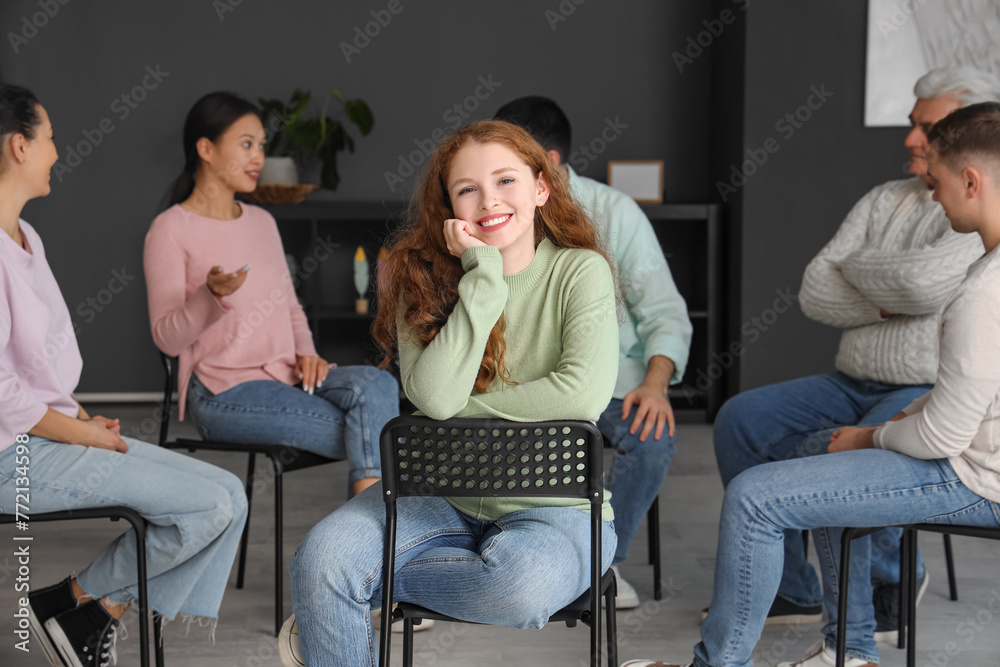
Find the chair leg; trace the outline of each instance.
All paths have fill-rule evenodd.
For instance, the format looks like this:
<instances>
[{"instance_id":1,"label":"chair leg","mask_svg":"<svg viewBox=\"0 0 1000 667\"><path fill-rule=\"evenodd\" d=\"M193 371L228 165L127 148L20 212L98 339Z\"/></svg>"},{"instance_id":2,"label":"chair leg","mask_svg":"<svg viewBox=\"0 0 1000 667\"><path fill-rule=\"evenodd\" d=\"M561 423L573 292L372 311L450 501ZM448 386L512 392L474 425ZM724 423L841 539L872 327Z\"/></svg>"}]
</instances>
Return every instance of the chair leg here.
<instances>
[{"instance_id":1,"label":"chair leg","mask_svg":"<svg viewBox=\"0 0 1000 667\"><path fill-rule=\"evenodd\" d=\"M907 600L908 604L907 615L908 626L907 639L907 667L916 667L916 585L917 537L917 531L904 529L904 534L910 534L907 541L908 561L908 589Z\"/></svg>"},{"instance_id":2,"label":"chair leg","mask_svg":"<svg viewBox=\"0 0 1000 667\"><path fill-rule=\"evenodd\" d=\"M140 667L149 667L148 594L147 587L146 546L145 531L145 522L136 523L129 518L130 523L132 523L136 538L136 548L138 600L138 609L140 641Z\"/></svg>"},{"instance_id":3,"label":"chair leg","mask_svg":"<svg viewBox=\"0 0 1000 667\"><path fill-rule=\"evenodd\" d=\"M910 562L911 557L910 542L912 536L910 531L904 528L900 546L900 593L897 623L897 648L904 649L907 645L907 638L909 599L911 588L909 584L911 571Z\"/></svg>"},{"instance_id":4,"label":"chair leg","mask_svg":"<svg viewBox=\"0 0 1000 667\"><path fill-rule=\"evenodd\" d=\"M413 630L414 624L412 618L408 617L403 620L404 625L403 642L403 667L412 667L413 661Z\"/></svg>"},{"instance_id":5,"label":"chair leg","mask_svg":"<svg viewBox=\"0 0 1000 667\"><path fill-rule=\"evenodd\" d=\"M838 598L838 611L836 645L837 657L835 667L845 667L846 638L847 597L849 585L851 543L855 532L855 528L845 528L842 533L841 540L841 552L840 575Z\"/></svg>"},{"instance_id":6,"label":"chair leg","mask_svg":"<svg viewBox=\"0 0 1000 667\"><path fill-rule=\"evenodd\" d=\"M809 541L809 537L810 531L808 530L802 530L801 533L802 534L803 548L805 558L808 558Z\"/></svg>"},{"instance_id":7,"label":"chair leg","mask_svg":"<svg viewBox=\"0 0 1000 667\"><path fill-rule=\"evenodd\" d=\"M156 667L164 667L163 639L162 634L162 617L158 614L154 614L154 623L155 663Z\"/></svg>"},{"instance_id":8,"label":"chair leg","mask_svg":"<svg viewBox=\"0 0 1000 667\"><path fill-rule=\"evenodd\" d=\"M650 561L653 566L654 586L654 599L659 600L663 597L661 558L660 530L659 513L659 497L657 496L653 501L647 514L647 524L649 553Z\"/></svg>"},{"instance_id":9,"label":"chair leg","mask_svg":"<svg viewBox=\"0 0 1000 667\"><path fill-rule=\"evenodd\" d=\"M255 465L255 453L250 453L249 458L248 471L246 481L247 515L243 532L241 538L239 556L238 560L237 589L242 589L244 584L244 579L249 528L250 522L250 514L252 506L252 491L254 479Z\"/></svg>"},{"instance_id":10,"label":"chair leg","mask_svg":"<svg viewBox=\"0 0 1000 667\"><path fill-rule=\"evenodd\" d=\"M605 595L606 627L608 663L609 667L617 667L619 663L618 655L616 613L614 604L616 592L616 584L611 585Z\"/></svg>"},{"instance_id":11,"label":"chair leg","mask_svg":"<svg viewBox=\"0 0 1000 667\"><path fill-rule=\"evenodd\" d=\"M274 472L275 504L275 637L279 635L283 619L283 507L282 470L278 461L273 461Z\"/></svg>"},{"instance_id":12,"label":"chair leg","mask_svg":"<svg viewBox=\"0 0 1000 667\"><path fill-rule=\"evenodd\" d=\"M950 534L944 533L943 537L950 596L951 601L958 601L958 595L951 538Z\"/></svg>"}]
</instances>

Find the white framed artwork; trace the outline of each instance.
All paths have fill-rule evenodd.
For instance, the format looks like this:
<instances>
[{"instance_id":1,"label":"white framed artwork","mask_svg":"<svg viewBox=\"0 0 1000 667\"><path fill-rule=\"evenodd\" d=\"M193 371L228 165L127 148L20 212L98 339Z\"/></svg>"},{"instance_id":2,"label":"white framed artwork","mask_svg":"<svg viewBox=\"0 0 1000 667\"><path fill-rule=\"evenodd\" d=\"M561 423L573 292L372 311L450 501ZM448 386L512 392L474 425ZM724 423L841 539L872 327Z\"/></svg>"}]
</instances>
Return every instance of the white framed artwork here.
<instances>
[{"instance_id":1,"label":"white framed artwork","mask_svg":"<svg viewBox=\"0 0 1000 667\"><path fill-rule=\"evenodd\" d=\"M969 65L1000 75L1000 3L995 0L869 0L864 125L868 127L909 125L908 116L916 99L912 92L915 82L929 70L948 66Z\"/></svg>"},{"instance_id":2,"label":"white framed artwork","mask_svg":"<svg viewBox=\"0 0 1000 667\"><path fill-rule=\"evenodd\" d=\"M653 204L660 204L663 200L663 179L664 163L661 159L657 161L608 161L608 184L630 196L638 203Z\"/></svg>"}]
</instances>

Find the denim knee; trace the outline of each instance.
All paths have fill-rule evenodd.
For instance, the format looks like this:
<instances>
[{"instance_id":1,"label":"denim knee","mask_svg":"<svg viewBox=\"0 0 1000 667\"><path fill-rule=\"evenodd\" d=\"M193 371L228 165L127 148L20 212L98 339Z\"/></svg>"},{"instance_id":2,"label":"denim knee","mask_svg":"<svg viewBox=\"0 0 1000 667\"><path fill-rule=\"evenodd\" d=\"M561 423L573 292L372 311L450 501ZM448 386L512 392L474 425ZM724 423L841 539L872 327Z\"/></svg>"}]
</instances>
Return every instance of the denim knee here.
<instances>
[{"instance_id":1,"label":"denim knee","mask_svg":"<svg viewBox=\"0 0 1000 667\"><path fill-rule=\"evenodd\" d=\"M373 392L380 395L387 395L398 396L399 390L399 386L397 381L393 375L386 371L374 369L370 384L366 389L367 392Z\"/></svg>"}]
</instances>

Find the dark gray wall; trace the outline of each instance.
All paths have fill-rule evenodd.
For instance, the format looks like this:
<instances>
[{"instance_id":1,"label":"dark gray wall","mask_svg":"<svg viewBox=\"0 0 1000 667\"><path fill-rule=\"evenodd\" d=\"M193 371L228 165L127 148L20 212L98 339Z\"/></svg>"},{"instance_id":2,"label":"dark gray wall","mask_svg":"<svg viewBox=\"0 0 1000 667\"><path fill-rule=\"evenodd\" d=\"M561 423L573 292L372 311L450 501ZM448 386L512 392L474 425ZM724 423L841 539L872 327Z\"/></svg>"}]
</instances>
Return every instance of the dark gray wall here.
<instances>
[{"instance_id":1,"label":"dark gray wall","mask_svg":"<svg viewBox=\"0 0 1000 667\"><path fill-rule=\"evenodd\" d=\"M797 293L805 265L830 238L854 203L869 189L890 179L905 178L905 128L867 129L863 127L867 2L858 0L831 3L809 3L792 0L755 1L746 14L743 149L760 149L768 138L774 138L779 147L743 186L741 208L735 212L740 222L739 275L731 333L747 342L747 351L740 361L739 387L743 389L832 369L840 332L806 319L796 306L778 317L765 331L752 321L773 306L777 291L788 288ZM774 124L807 102L813 86L833 93L792 136ZM730 163L712 165L712 182L730 177ZM760 334L753 344L739 332L745 325Z\"/></svg>"},{"instance_id":2,"label":"dark gray wall","mask_svg":"<svg viewBox=\"0 0 1000 667\"><path fill-rule=\"evenodd\" d=\"M372 136L357 141L358 153L341 158L342 184L336 196L345 199L400 200L408 195L409 187L390 190L384 176L436 129L452 125L444 113L476 92L480 76L500 83L469 119L489 117L501 103L525 94L548 94L559 101L573 121L578 144L598 137L608 117L629 125L584 172L603 179L607 159L666 159L665 188L671 201L703 200L710 195L708 147L711 141L709 107L711 60L707 52L681 74L670 57L710 14L710 0L671 2L648 0L619 3L596 0L577 5L571 0L514 0L503 3L400 0L401 11L348 63L340 47L390 2L271 2L184 0L148 4L123 0L59 4L55 16L43 17L38 0L8 0L0 4L0 24L6 42L0 46L0 77L33 88L53 118L61 160L73 171L53 170L53 194L29 204L24 215L42 234L53 269L77 323L85 367L80 392L157 391L161 376L149 333L141 263L142 241L162 195L181 165L180 133L185 112L202 93L227 88L250 98L287 96L297 86L319 93L334 87L370 103L377 122ZM68 162L68 149L93 136L103 120L114 127L79 163ZM144 81L152 88L127 116L119 98ZM134 277L119 295L105 291L117 271ZM147 76L147 66L165 73L158 83ZM764 288L786 279L770 276L762 280ZM87 299L104 300L99 314ZM26 29L25 17L44 26ZM15 47L8 34L24 34ZM792 99L799 95L799 86L790 86ZM777 80L768 85L784 90Z\"/></svg>"}]
</instances>

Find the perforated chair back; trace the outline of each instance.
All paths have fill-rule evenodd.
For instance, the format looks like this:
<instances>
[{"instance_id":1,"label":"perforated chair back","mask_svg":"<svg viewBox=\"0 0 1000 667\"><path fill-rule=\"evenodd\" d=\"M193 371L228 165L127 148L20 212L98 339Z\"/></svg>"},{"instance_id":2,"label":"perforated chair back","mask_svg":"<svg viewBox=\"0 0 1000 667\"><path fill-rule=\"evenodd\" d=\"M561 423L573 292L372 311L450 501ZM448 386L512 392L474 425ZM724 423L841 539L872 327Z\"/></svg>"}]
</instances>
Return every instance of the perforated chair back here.
<instances>
[{"instance_id":1,"label":"perforated chair back","mask_svg":"<svg viewBox=\"0 0 1000 667\"><path fill-rule=\"evenodd\" d=\"M592 556L590 600L592 648L600 646L601 540L603 489L603 441L600 433L592 423L579 421L518 422L462 418L440 421L418 416L400 416L388 422L381 432L382 487L386 510L386 533L383 563L383 621L380 636L381 664L389 664L389 633L395 564L396 503L399 498L409 496L578 498L590 502ZM600 650L592 650L592 664L600 665Z\"/></svg>"}]
</instances>

